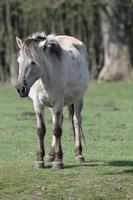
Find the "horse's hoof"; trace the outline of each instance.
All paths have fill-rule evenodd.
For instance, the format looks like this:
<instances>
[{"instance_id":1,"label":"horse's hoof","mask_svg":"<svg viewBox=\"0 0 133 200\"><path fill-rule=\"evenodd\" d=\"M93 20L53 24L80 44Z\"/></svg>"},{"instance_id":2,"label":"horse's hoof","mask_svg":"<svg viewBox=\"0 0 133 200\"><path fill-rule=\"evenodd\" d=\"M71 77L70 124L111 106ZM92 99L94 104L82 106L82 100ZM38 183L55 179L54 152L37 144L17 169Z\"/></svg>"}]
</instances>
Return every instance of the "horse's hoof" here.
<instances>
[{"instance_id":1,"label":"horse's hoof","mask_svg":"<svg viewBox=\"0 0 133 200\"><path fill-rule=\"evenodd\" d=\"M85 160L83 156L81 155L77 156L75 158L78 163L82 163L86 161Z\"/></svg>"},{"instance_id":2,"label":"horse's hoof","mask_svg":"<svg viewBox=\"0 0 133 200\"><path fill-rule=\"evenodd\" d=\"M43 169L44 167L44 162L42 161L36 161L33 166L33 168L38 169Z\"/></svg>"},{"instance_id":3,"label":"horse's hoof","mask_svg":"<svg viewBox=\"0 0 133 200\"><path fill-rule=\"evenodd\" d=\"M63 162L61 161L56 161L52 162L52 169L56 170L64 168L63 167Z\"/></svg>"},{"instance_id":4,"label":"horse's hoof","mask_svg":"<svg viewBox=\"0 0 133 200\"><path fill-rule=\"evenodd\" d=\"M50 162L54 161L54 156L50 155L47 156L47 161Z\"/></svg>"}]
</instances>

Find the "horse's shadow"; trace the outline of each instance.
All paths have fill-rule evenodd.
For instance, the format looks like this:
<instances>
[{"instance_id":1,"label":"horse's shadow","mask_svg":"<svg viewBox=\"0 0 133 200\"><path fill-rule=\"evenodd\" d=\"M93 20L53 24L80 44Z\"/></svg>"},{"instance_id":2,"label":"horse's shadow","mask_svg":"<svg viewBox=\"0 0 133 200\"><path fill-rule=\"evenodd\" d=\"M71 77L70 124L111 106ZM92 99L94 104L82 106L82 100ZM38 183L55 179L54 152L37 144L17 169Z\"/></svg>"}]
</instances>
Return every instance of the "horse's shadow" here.
<instances>
[{"instance_id":1,"label":"horse's shadow","mask_svg":"<svg viewBox=\"0 0 133 200\"><path fill-rule=\"evenodd\" d=\"M131 169L125 169L117 171L110 173L106 173L106 175L110 175L121 174L133 174L133 165L133 161L129 160L131 161L124 160L126 161L122 160L117 160L119 161L110 161L109 160L108 165L116 167L132 167Z\"/></svg>"},{"instance_id":2,"label":"horse's shadow","mask_svg":"<svg viewBox=\"0 0 133 200\"><path fill-rule=\"evenodd\" d=\"M116 161L118 160L114 161L109 161L108 164L112 166L118 166L119 167L120 166L121 167L125 166L126 168L126 166L129 167L127 166L131 167L129 166L133 167L133 161L130 160L130 161L125 160L127 161L121 160Z\"/></svg>"},{"instance_id":3,"label":"horse's shadow","mask_svg":"<svg viewBox=\"0 0 133 200\"><path fill-rule=\"evenodd\" d=\"M101 166L97 163L93 163L90 161L86 161L82 163L73 164L65 165L64 168L65 169L73 168L84 167L82 166L87 167L92 167Z\"/></svg>"},{"instance_id":4,"label":"horse's shadow","mask_svg":"<svg viewBox=\"0 0 133 200\"><path fill-rule=\"evenodd\" d=\"M107 166L122 167L133 167L133 161L129 160L131 161L121 160L105 161L100 161L94 160L96 161L88 161L81 163L74 164L64 165L64 169L77 168L88 167ZM133 175L133 169L125 169L121 170L117 171L117 170L114 172L106 173L106 175L125 174L123 173L130 174L132 173Z\"/></svg>"}]
</instances>

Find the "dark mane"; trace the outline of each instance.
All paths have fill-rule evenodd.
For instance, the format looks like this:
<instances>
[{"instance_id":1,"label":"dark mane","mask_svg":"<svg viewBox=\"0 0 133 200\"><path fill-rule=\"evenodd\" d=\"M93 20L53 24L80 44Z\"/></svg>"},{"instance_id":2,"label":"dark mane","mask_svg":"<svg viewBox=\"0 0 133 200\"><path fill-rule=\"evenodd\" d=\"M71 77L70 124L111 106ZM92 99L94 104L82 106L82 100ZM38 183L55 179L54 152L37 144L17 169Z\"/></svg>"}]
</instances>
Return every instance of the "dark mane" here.
<instances>
[{"instance_id":1,"label":"dark mane","mask_svg":"<svg viewBox=\"0 0 133 200\"><path fill-rule=\"evenodd\" d=\"M44 52L47 48L48 49L50 54L53 55L54 55L59 59L57 60L61 60L62 53L62 49L58 41L55 36L56 35L51 34L49 36L48 34L44 47Z\"/></svg>"},{"instance_id":2,"label":"dark mane","mask_svg":"<svg viewBox=\"0 0 133 200\"><path fill-rule=\"evenodd\" d=\"M34 33L27 37L26 39L34 39L39 41L44 40L47 38L47 34L46 36L45 32L37 32L35 33Z\"/></svg>"},{"instance_id":3,"label":"dark mane","mask_svg":"<svg viewBox=\"0 0 133 200\"><path fill-rule=\"evenodd\" d=\"M30 48L30 47L34 45L35 42L39 42L45 40L46 40L47 36L44 32L36 32L38 33L33 33L33 34L24 39L24 45Z\"/></svg>"},{"instance_id":4,"label":"dark mane","mask_svg":"<svg viewBox=\"0 0 133 200\"><path fill-rule=\"evenodd\" d=\"M55 40L55 35L48 35L48 36L43 32L37 32L39 33L35 33L24 39L23 44L23 48L27 55L30 59L35 61L37 60L37 56L36 49L38 45L39 42L46 40L44 47L44 52L45 50L45 49L49 49L50 54L52 55L52 54L56 55L56 56L60 61L61 57L62 50L60 46L60 45L56 39Z\"/></svg>"},{"instance_id":5,"label":"dark mane","mask_svg":"<svg viewBox=\"0 0 133 200\"><path fill-rule=\"evenodd\" d=\"M24 39L23 44L23 48L28 57L32 60L36 61L37 59L36 48L39 42L45 40L46 40L47 36L44 32L36 32L38 33L33 33L33 34Z\"/></svg>"}]
</instances>

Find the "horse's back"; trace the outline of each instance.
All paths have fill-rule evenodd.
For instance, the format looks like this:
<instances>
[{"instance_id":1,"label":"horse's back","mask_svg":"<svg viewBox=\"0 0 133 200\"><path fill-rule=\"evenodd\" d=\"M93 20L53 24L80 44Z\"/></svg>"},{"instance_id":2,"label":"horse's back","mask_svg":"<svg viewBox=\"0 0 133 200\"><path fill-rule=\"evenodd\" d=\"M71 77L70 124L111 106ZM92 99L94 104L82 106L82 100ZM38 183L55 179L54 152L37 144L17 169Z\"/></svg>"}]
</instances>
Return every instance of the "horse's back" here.
<instances>
[{"instance_id":1,"label":"horse's back","mask_svg":"<svg viewBox=\"0 0 133 200\"><path fill-rule=\"evenodd\" d=\"M88 62L88 57L86 45L81 41L78 39L74 37L65 35L58 35L60 36L55 36L55 38L59 43L61 47L61 48L70 53L76 53L77 50L84 59L85 57L86 62ZM88 69L88 66L87 67Z\"/></svg>"},{"instance_id":2,"label":"horse's back","mask_svg":"<svg viewBox=\"0 0 133 200\"><path fill-rule=\"evenodd\" d=\"M87 88L89 79L89 74L88 65L87 52L85 44L79 40L73 37L64 35L65 36L56 36L55 39L57 40L64 51L64 55L63 59L65 75L64 79L66 79L66 96L68 95L77 97L77 96L81 95L82 96Z\"/></svg>"},{"instance_id":3,"label":"horse's back","mask_svg":"<svg viewBox=\"0 0 133 200\"><path fill-rule=\"evenodd\" d=\"M66 50L70 50L68 49L73 47L74 48L75 48L80 51L81 54L82 52L86 54L87 54L86 47L84 43L78 39L74 37L65 35L61 35L59 36L55 36L55 38L59 43L62 48L62 49Z\"/></svg>"},{"instance_id":4,"label":"horse's back","mask_svg":"<svg viewBox=\"0 0 133 200\"><path fill-rule=\"evenodd\" d=\"M76 44L74 45L78 44L77 45L82 47L83 46L83 42L82 42L78 39L74 37L65 35L58 35L60 36L55 36L55 38L59 43L62 48L68 47L69 45Z\"/></svg>"}]
</instances>

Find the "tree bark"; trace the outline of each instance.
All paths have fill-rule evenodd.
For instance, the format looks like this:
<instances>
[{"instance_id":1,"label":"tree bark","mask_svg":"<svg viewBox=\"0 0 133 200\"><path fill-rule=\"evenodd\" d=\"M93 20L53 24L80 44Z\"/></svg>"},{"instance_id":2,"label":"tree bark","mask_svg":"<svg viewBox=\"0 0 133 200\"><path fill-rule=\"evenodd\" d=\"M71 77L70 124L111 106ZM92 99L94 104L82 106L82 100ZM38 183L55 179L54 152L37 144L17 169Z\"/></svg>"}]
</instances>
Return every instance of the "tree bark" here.
<instances>
[{"instance_id":1,"label":"tree bark","mask_svg":"<svg viewBox=\"0 0 133 200\"><path fill-rule=\"evenodd\" d=\"M132 74L131 61L129 52L128 39L128 35L126 27L127 22L128 18L127 17L128 9L126 6L120 5L104 5L101 10L100 15L101 13L101 26L103 39L104 55L104 65L99 75L98 80L101 81L114 81L123 80L127 81L132 79Z\"/></svg>"},{"instance_id":2,"label":"tree bark","mask_svg":"<svg viewBox=\"0 0 133 200\"><path fill-rule=\"evenodd\" d=\"M6 1L6 19L7 29L7 33L9 41L8 48L9 60L10 76L10 83L13 85L15 85L17 81L17 73L18 73L16 60L16 56L14 52L14 40L13 31L11 19L11 7L10 3L6 0L5 3Z\"/></svg>"},{"instance_id":3,"label":"tree bark","mask_svg":"<svg viewBox=\"0 0 133 200\"><path fill-rule=\"evenodd\" d=\"M10 68L10 82L14 87L16 85L18 77L18 67L16 61L16 57L17 57L15 53L12 53L11 61Z\"/></svg>"}]
</instances>

